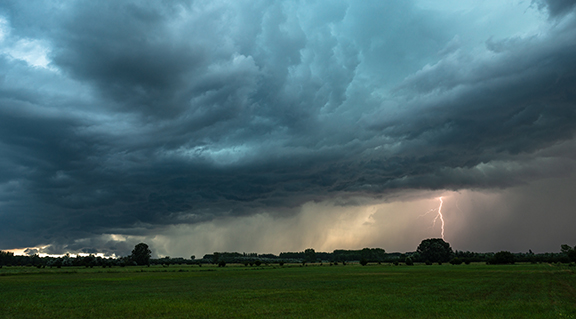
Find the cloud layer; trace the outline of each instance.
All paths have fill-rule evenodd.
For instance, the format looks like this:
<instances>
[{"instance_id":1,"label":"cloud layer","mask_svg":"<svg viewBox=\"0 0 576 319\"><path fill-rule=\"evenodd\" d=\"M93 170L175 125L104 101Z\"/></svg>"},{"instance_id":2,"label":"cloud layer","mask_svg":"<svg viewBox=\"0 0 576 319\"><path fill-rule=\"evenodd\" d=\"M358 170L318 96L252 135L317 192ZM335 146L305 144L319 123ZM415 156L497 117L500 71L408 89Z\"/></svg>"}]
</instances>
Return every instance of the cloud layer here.
<instances>
[{"instance_id":1,"label":"cloud layer","mask_svg":"<svg viewBox=\"0 0 576 319\"><path fill-rule=\"evenodd\" d=\"M265 215L273 219L298 214L306 203L361 198L388 199L407 190L493 190L519 185L546 177L565 176L574 170L574 131L576 127L576 22L573 1L536 1L531 5L511 1L523 28L488 35L467 31L470 23L479 27L496 24L471 5L465 22L461 12L453 12L419 1L342 1L337 4L320 1L221 1L122 1L106 2L70 1L4 2L0 7L0 232L0 249L51 244L54 251L92 249L125 252L111 236L151 236L168 227L188 227L221 219ZM495 12L506 6L493 3Z\"/></svg>"}]
</instances>

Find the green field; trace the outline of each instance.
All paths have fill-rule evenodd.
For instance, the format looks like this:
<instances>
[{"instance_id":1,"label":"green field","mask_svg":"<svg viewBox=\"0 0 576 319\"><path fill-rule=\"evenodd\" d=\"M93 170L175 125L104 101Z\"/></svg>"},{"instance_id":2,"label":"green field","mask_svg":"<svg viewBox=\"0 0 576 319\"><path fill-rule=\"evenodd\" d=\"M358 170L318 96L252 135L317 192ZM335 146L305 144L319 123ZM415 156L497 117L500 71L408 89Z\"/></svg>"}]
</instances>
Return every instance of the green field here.
<instances>
[{"instance_id":1,"label":"green field","mask_svg":"<svg viewBox=\"0 0 576 319\"><path fill-rule=\"evenodd\" d=\"M219 268L212 266L143 267L111 268L78 268L46 269L7 267L0 269L0 318L263 318L543 318L576 318L576 284L575 267L544 264L531 264L492 266L482 264L460 265L431 265L399 266L370 264L364 267L356 264L331 266L325 264L303 267L296 265L253 268L236 265Z\"/></svg>"}]
</instances>

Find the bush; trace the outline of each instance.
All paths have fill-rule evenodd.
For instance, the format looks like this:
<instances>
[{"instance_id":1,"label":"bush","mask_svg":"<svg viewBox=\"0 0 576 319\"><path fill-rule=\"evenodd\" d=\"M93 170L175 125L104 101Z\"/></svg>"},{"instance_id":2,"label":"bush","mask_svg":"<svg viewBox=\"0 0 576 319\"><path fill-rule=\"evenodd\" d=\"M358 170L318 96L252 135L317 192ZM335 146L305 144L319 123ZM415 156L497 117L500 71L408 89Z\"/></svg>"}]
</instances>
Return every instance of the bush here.
<instances>
[{"instance_id":1,"label":"bush","mask_svg":"<svg viewBox=\"0 0 576 319\"><path fill-rule=\"evenodd\" d=\"M405 261L406 265L411 266L415 265L414 264L414 263L410 257L406 258Z\"/></svg>"},{"instance_id":2,"label":"bush","mask_svg":"<svg viewBox=\"0 0 576 319\"><path fill-rule=\"evenodd\" d=\"M513 254L511 252L507 251L501 251L497 253L486 263L489 264L514 264L514 260L515 258Z\"/></svg>"},{"instance_id":3,"label":"bush","mask_svg":"<svg viewBox=\"0 0 576 319\"><path fill-rule=\"evenodd\" d=\"M570 263L570 258L567 256L561 256L559 261L562 263Z\"/></svg>"},{"instance_id":4,"label":"bush","mask_svg":"<svg viewBox=\"0 0 576 319\"><path fill-rule=\"evenodd\" d=\"M256 260L254 264L259 267L261 265L261 261L260 260Z\"/></svg>"},{"instance_id":5,"label":"bush","mask_svg":"<svg viewBox=\"0 0 576 319\"><path fill-rule=\"evenodd\" d=\"M363 258L360 260L360 264L363 266L366 266L368 263L367 259Z\"/></svg>"},{"instance_id":6,"label":"bush","mask_svg":"<svg viewBox=\"0 0 576 319\"><path fill-rule=\"evenodd\" d=\"M433 264L430 260L426 260L425 263L427 265L432 265Z\"/></svg>"},{"instance_id":7,"label":"bush","mask_svg":"<svg viewBox=\"0 0 576 319\"><path fill-rule=\"evenodd\" d=\"M457 257L453 258L451 261L450 259L450 264L454 265L458 265L462 264L462 260L461 260Z\"/></svg>"},{"instance_id":8,"label":"bush","mask_svg":"<svg viewBox=\"0 0 576 319\"><path fill-rule=\"evenodd\" d=\"M218 267L224 267L226 266L226 262L223 260L222 260L218 263Z\"/></svg>"}]
</instances>

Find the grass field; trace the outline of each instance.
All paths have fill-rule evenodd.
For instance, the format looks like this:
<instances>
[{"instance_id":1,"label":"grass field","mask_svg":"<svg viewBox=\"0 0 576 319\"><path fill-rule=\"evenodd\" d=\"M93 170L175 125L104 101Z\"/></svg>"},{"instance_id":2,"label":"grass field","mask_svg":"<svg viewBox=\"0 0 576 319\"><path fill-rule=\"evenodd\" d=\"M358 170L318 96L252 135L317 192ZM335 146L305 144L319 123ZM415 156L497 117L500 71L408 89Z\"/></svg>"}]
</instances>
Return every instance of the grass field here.
<instances>
[{"instance_id":1,"label":"grass field","mask_svg":"<svg viewBox=\"0 0 576 319\"><path fill-rule=\"evenodd\" d=\"M232 265L222 268L207 266L154 267L100 268L87 269L83 268L44 269L9 267L0 268L0 318L252 318L259 317L282 318L550 318L576 318L576 276L574 267L539 264L492 266L482 264L460 265L432 265L398 266L373 264L363 267L359 265L315 266L300 267L296 265L254 268Z\"/></svg>"}]
</instances>

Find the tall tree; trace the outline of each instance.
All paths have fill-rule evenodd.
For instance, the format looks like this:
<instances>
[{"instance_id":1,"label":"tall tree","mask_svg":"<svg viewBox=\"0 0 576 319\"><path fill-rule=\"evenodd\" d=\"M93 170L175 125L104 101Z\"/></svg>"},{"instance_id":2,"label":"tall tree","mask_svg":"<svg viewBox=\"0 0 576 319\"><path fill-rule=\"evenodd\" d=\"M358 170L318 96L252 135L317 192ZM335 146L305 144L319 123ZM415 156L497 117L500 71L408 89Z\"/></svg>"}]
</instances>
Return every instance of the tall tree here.
<instances>
[{"instance_id":1,"label":"tall tree","mask_svg":"<svg viewBox=\"0 0 576 319\"><path fill-rule=\"evenodd\" d=\"M304 251L305 255L305 259L307 263L308 262L312 263L316 262L316 253L314 249L310 248L309 248Z\"/></svg>"},{"instance_id":2,"label":"tall tree","mask_svg":"<svg viewBox=\"0 0 576 319\"><path fill-rule=\"evenodd\" d=\"M139 265L149 265L150 260L151 256L151 251L146 243L140 243L135 246L135 247L130 257L135 262Z\"/></svg>"},{"instance_id":3,"label":"tall tree","mask_svg":"<svg viewBox=\"0 0 576 319\"><path fill-rule=\"evenodd\" d=\"M568 245L564 244L562 244L561 247L561 252L569 257L571 261L576 261L576 246L573 247L573 248Z\"/></svg>"},{"instance_id":4,"label":"tall tree","mask_svg":"<svg viewBox=\"0 0 576 319\"><path fill-rule=\"evenodd\" d=\"M440 238L433 238L429 239L426 239L421 242L416 251L421 255L422 260L426 261L435 262L447 262L450 260L453 253L452 249L449 244Z\"/></svg>"}]
</instances>

